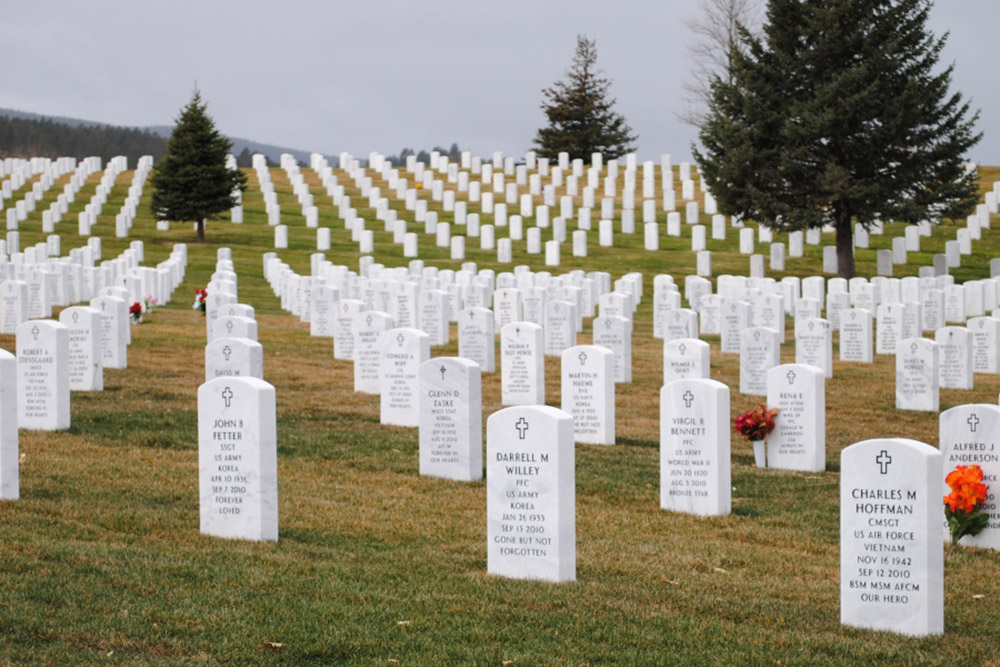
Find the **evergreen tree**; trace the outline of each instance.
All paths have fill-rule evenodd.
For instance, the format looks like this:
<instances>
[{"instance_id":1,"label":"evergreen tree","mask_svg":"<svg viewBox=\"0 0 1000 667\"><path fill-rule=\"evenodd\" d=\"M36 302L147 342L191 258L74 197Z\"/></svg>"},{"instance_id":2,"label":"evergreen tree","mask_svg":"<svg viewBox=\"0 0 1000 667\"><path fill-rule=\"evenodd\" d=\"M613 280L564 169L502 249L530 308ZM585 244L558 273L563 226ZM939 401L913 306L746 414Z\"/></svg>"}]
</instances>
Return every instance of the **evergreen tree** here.
<instances>
[{"instance_id":1,"label":"evergreen tree","mask_svg":"<svg viewBox=\"0 0 1000 667\"><path fill-rule=\"evenodd\" d=\"M741 32L747 49L733 49L732 82L715 79L708 117L699 135L705 152L694 151L700 170L723 212L751 218L782 231L835 225L839 276L854 277L853 222L868 227L880 219L912 223L962 217L975 208L976 174L966 169L966 153L982 137L973 130L978 112L969 117L969 105L959 93L948 93L953 67L935 71L944 42L926 29L930 0L770 0L762 39Z\"/></svg>"},{"instance_id":2,"label":"evergreen tree","mask_svg":"<svg viewBox=\"0 0 1000 667\"><path fill-rule=\"evenodd\" d=\"M246 177L240 170L226 168L226 156L231 148L231 142L217 131L213 121L206 113L206 104L202 103L200 93L196 90L190 102L182 111L167 143L165 156L156 165L150 179L153 189L151 208L156 218L177 221L194 221L197 225L198 242L204 241L204 220L216 218L237 204L233 191L245 189Z\"/></svg>"},{"instance_id":3,"label":"evergreen tree","mask_svg":"<svg viewBox=\"0 0 1000 667\"><path fill-rule=\"evenodd\" d=\"M600 152L609 160L636 150L631 144L637 139L621 114L616 113L612 108L616 100L608 97L611 82L596 67L596 42L579 35L573 64L563 81L558 81L552 87L542 90L545 100L542 105L549 124L539 129L535 139L536 151L542 156L554 158L561 152L568 152L571 158L589 160L592 153Z\"/></svg>"}]
</instances>

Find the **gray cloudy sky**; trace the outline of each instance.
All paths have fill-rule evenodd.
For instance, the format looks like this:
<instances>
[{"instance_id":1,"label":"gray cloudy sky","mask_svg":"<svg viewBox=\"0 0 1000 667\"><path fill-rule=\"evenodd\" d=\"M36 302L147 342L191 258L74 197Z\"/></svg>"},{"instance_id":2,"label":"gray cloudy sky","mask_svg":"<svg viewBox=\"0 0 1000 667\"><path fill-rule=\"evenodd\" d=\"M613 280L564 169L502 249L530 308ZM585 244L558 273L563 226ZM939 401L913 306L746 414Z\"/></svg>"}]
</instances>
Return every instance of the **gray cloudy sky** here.
<instances>
[{"instance_id":1,"label":"gray cloudy sky","mask_svg":"<svg viewBox=\"0 0 1000 667\"><path fill-rule=\"evenodd\" d=\"M190 0L23 1L6 0L0 18L0 37L7 71L0 78L0 107L134 126L171 124L197 83L219 128L227 134L300 149L332 153L345 150L362 157L372 150L394 154L403 148L426 149L455 142L477 154L523 155L543 121L540 91L562 76L571 63L577 33L597 40L599 65L612 80L618 108L638 134L638 155L645 160L670 152L676 162L688 157L695 132L675 119L688 62L689 34L682 19L700 11L696 0L511 0L487 3L470 0L293 1L289 2ZM941 61L957 65L952 85L982 110L979 126L985 137L970 157L986 164L1000 165L1000 77L996 72L996 26L1000 24L1000 0L938 0L930 18L934 34L951 33Z\"/></svg>"}]
</instances>

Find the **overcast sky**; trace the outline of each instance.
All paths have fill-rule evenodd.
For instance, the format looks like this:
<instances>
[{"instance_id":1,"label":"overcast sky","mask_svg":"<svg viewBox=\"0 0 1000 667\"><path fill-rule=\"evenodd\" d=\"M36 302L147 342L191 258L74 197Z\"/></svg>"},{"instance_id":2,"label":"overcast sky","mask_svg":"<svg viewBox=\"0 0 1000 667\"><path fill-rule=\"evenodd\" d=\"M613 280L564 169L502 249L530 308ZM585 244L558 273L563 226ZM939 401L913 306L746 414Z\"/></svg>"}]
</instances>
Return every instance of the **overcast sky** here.
<instances>
[{"instance_id":1,"label":"overcast sky","mask_svg":"<svg viewBox=\"0 0 1000 667\"><path fill-rule=\"evenodd\" d=\"M232 136L329 154L345 150L362 157L371 151L396 154L406 146L417 150L456 144L484 156L498 150L515 157L530 149L536 129L544 123L541 90L560 78L570 66L578 33L597 41L599 67L611 78L618 109L637 133L639 159L653 159L670 152L676 162L688 158L695 132L674 117L682 107L681 86L689 66L689 34L683 19L700 12L696 0L510 0L486 3L467 0L292 1L280 3L259 1L169 0L153 3L131 0L20 2L6 1L0 19L5 71L0 78L0 107L133 126L172 124L197 83L220 130ZM1000 80L995 57L1000 0L938 0L929 24L936 35L951 32L941 62L955 64L953 86L982 111L978 127L985 135L970 157L984 164L1000 165Z\"/></svg>"}]
</instances>

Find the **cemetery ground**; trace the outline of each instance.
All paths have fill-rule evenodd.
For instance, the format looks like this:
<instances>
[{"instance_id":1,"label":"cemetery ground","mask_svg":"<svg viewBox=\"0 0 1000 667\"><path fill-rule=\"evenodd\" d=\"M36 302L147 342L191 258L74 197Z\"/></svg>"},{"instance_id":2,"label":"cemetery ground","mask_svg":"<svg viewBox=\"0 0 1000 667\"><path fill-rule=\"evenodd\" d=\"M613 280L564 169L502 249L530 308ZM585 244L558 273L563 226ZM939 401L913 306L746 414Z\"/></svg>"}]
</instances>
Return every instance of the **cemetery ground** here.
<instances>
[{"instance_id":1,"label":"cemetery ground","mask_svg":"<svg viewBox=\"0 0 1000 667\"><path fill-rule=\"evenodd\" d=\"M659 389L662 383L662 342L652 338L652 275L669 272L677 278L695 272L688 237L661 240L660 252L643 251L641 231L610 249L592 245L586 259L564 253L558 273L575 268L645 274L646 297L634 317L632 384L617 384L617 445L576 445L577 582L556 584L498 578L486 573L486 482L462 483L418 476L417 429L379 425L379 397L353 392L351 362L333 361L331 340L309 337L309 327L283 311L262 275L261 253L273 250L273 235L251 170L244 225L211 221L204 245L194 244L190 223L159 233L144 207L129 239L114 239L114 217L103 216L95 228L109 257L137 238L145 241L147 265L165 259L176 242L189 242L187 277L168 305L154 310L134 329L127 370L105 370L104 392L73 392L71 430L60 432L21 431L21 500L0 503L0 662L68 664L278 663L447 664L731 664L1000 663L1000 557L986 549L945 547L945 635L920 639L842 627L839 621L839 451L869 437L906 437L937 445L938 414L895 411L894 356L877 354L873 365L839 362L834 334L834 377L827 381L827 465L824 474L756 469L750 444L732 436L732 515L705 518L659 510ZM205 322L189 305L214 269L217 247L231 247L242 301L256 308L266 379L277 392L280 539L277 543L233 541L199 535L197 389L204 379ZM272 169L291 243L277 254L299 272L307 275L315 238L296 211L284 171ZM712 345L711 376L732 388L731 417L757 405L757 398L739 395L739 355L720 353L718 336L703 336ZM958 281L989 276L988 258L1000 255L1000 231L986 232L955 274ZM971 402L997 403L1000 376L977 374L973 391L941 389L941 410ZM320 207L320 225L334 229L334 245L327 258L357 270L358 258L333 207ZM748 258L735 252L735 232L727 242L709 241L715 275L748 271ZM875 255L902 227L889 224L870 250L858 250L859 275L874 275ZM374 257L390 267L407 263L378 223ZM818 274L820 246L806 246L806 258L788 260L785 276ZM500 373L483 374L483 419L500 408ZM909 276L943 249L944 236L936 232L902 270ZM559 360L546 358L547 403L559 406ZM421 239L421 257L430 265L459 268L442 250ZM500 270L495 253L470 248L466 259ZM45 239L38 224L22 224L22 246ZM77 242L72 216L57 228L66 247ZM515 262L543 269L541 256L527 258L515 241ZM129 174L122 176L108 202L123 200ZM433 357L457 354L457 336L449 345L432 349ZM782 347L782 362L795 361L791 339ZM0 336L0 347L14 351L14 336ZM981 182L1000 179L1000 169L990 169ZM577 342L590 342L589 322Z\"/></svg>"}]
</instances>

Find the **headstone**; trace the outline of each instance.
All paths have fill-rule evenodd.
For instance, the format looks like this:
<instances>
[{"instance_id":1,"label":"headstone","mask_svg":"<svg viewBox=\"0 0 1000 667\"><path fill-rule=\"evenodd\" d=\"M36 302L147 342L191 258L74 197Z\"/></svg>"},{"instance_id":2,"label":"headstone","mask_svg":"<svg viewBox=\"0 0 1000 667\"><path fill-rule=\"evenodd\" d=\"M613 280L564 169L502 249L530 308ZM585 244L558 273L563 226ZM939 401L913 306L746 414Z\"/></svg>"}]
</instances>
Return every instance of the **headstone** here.
<instances>
[{"instance_id":1,"label":"headstone","mask_svg":"<svg viewBox=\"0 0 1000 667\"><path fill-rule=\"evenodd\" d=\"M740 332L740 393L747 395L767 396L767 385L766 381L767 373L770 369L780 364L780 344L777 334L774 330L764 327L749 327Z\"/></svg>"},{"instance_id":2,"label":"headstone","mask_svg":"<svg viewBox=\"0 0 1000 667\"><path fill-rule=\"evenodd\" d=\"M17 358L5 350L0 349L0 500L17 500L19 496L19 463L17 377Z\"/></svg>"},{"instance_id":3,"label":"headstone","mask_svg":"<svg viewBox=\"0 0 1000 667\"><path fill-rule=\"evenodd\" d=\"M896 354L896 410L907 410L937 412L939 408L939 352L937 342L923 338L909 338L899 341Z\"/></svg>"},{"instance_id":4,"label":"headstone","mask_svg":"<svg viewBox=\"0 0 1000 667\"><path fill-rule=\"evenodd\" d=\"M921 291L921 318L923 331L935 331L945 325L944 312L944 294L942 290L938 289L927 289Z\"/></svg>"},{"instance_id":5,"label":"headstone","mask_svg":"<svg viewBox=\"0 0 1000 667\"><path fill-rule=\"evenodd\" d=\"M841 313L839 348L841 361L868 363L873 363L872 318L870 311L863 309L853 308Z\"/></svg>"},{"instance_id":6,"label":"headstone","mask_svg":"<svg viewBox=\"0 0 1000 667\"><path fill-rule=\"evenodd\" d=\"M496 371L493 311L486 308L476 307L470 307L459 312L457 325L458 335L458 356L474 361L479 365L481 372L492 373Z\"/></svg>"},{"instance_id":7,"label":"headstone","mask_svg":"<svg viewBox=\"0 0 1000 667\"><path fill-rule=\"evenodd\" d=\"M524 322L514 322L501 329L501 385L503 405L545 405L545 388L543 328L536 324Z\"/></svg>"},{"instance_id":8,"label":"headstone","mask_svg":"<svg viewBox=\"0 0 1000 667\"><path fill-rule=\"evenodd\" d=\"M258 340L258 329L256 319L238 315L231 316L225 315L217 318L213 324L212 339L230 337L236 337L247 338L251 340Z\"/></svg>"},{"instance_id":9,"label":"headstone","mask_svg":"<svg viewBox=\"0 0 1000 667\"><path fill-rule=\"evenodd\" d=\"M837 248L834 246L823 246L822 264L823 272L826 274L838 274L838 267Z\"/></svg>"},{"instance_id":10,"label":"headstone","mask_svg":"<svg viewBox=\"0 0 1000 667\"><path fill-rule=\"evenodd\" d=\"M840 495L841 521L840 527L841 623L845 625L917 636L942 634L944 630L943 607L943 546L940 536L940 525L943 512L940 492L943 475L943 457L939 451L921 442L899 438L866 440L847 447L841 452Z\"/></svg>"},{"instance_id":11,"label":"headstone","mask_svg":"<svg viewBox=\"0 0 1000 667\"><path fill-rule=\"evenodd\" d=\"M419 370L419 466L421 475L439 477L461 481L473 481L481 479L483 474L482 445L482 407L480 366L473 361L459 357L438 357L424 361Z\"/></svg>"},{"instance_id":12,"label":"headstone","mask_svg":"<svg viewBox=\"0 0 1000 667\"><path fill-rule=\"evenodd\" d=\"M780 364L769 371L767 377L767 407L772 408L777 407L779 411L775 418L775 427L767 437L767 467L781 469L820 472L825 470L826 449L825 438L826 426L825 373L812 365L796 364Z\"/></svg>"},{"instance_id":13,"label":"headstone","mask_svg":"<svg viewBox=\"0 0 1000 667\"><path fill-rule=\"evenodd\" d=\"M355 319L353 324L354 344L353 352L354 370L354 390L364 393L373 394L380 394L381 386L379 375L381 364L382 350L380 340L381 333L393 327L393 318L387 312L369 310L361 312Z\"/></svg>"},{"instance_id":14,"label":"headstone","mask_svg":"<svg viewBox=\"0 0 1000 667\"><path fill-rule=\"evenodd\" d=\"M720 321L721 330L720 341L720 350L725 353L740 353L740 333L751 325L752 311L751 304L747 302L725 299L721 310Z\"/></svg>"},{"instance_id":15,"label":"headstone","mask_svg":"<svg viewBox=\"0 0 1000 667\"><path fill-rule=\"evenodd\" d=\"M101 348L102 316L100 311L89 306L72 306L61 310L59 321L68 328L68 372L70 391L100 391L104 390L103 373L103 357Z\"/></svg>"},{"instance_id":16,"label":"headstone","mask_svg":"<svg viewBox=\"0 0 1000 667\"><path fill-rule=\"evenodd\" d=\"M594 318L593 323L593 344L609 349L614 354L614 382L619 383L628 383L632 381L632 344L631 340L632 328L632 322L627 318L619 316L605 316Z\"/></svg>"},{"instance_id":17,"label":"headstone","mask_svg":"<svg viewBox=\"0 0 1000 667\"><path fill-rule=\"evenodd\" d=\"M777 294L769 293L762 295L753 302L753 326L769 327L777 332L779 342L784 343L786 338L785 333L785 317L784 298Z\"/></svg>"},{"instance_id":18,"label":"headstone","mask_svg":"<svg viewBox=\"0 0 1000 667\"><path fill-rule=\"evenodd\" d=\"M699 515L725 515L731 512L730 409L729 387L719 382L709 379L682 379L663 385L660 394L660 505L662 509Z\"/></svg>"},{"instance_id":19,"label":"headstone","mask_svg":"<svg viewBox=\"0 0 1000 667\"><path fill-rule=\"evenodd\" d=\"M1000 407L994 404L967 404L954 407L941 413L939 420L939 447L943 457L944 472L945 477L959 465L967 466L979 465L983 472L983 480L987 487L987 497L981 509L989 515L989 523L979 535L965 536L959 542L963 545L1000 550L1000 515L997 511L996 497L997 491L996 485L1000 471L1000 454L997 450L997 440L1000 433ZM944 539L950 542L950 534L946 521L942 521ZM941 489L946 496L951 493L950 487L944 482Z\"/></svg>"},{"instance_id":20,"label":"headstone","mask_svg":"<svg viewBox=\"0 0 1000 667\"><path fill-rule=\"evenodd\" d=\"M347 299L343 298L337 302L336 314L334 324L334 338L333 353L334 359L341 360L353 360L354 348L354 321L364 308L364 303L357 299Z\"/></svg>"},{"instance_id":21,"label":"headstone","mask_svg":"<svg viewBox=\"0 0 1000 667\"><path fill-rule=\"evenodd\" d=\"M117 369L127 369L127 349L129 329L130 325L127 302L123 299L110 296L98 296L90 301L90 305L101 312L101 346L102 364L104 368Z\"/></svg>"},{"instance_id":22,"label":"headstone","mask_svg":"<svg viewBox=\"0 0 1000 667\"><path fill-rule=\"evenodd\" d=\"M560 356L564 350L576 345L576 319L574 305L568 302L555 300L545 303L545 323L544 327L545 355L550 356Z\"/></svg>"},{"instance_id":23,"label":"headstone","mask_svg":"<svg viewBox=\"0 0 1000 667\"><path fill-rule=\"evenodd\" d=\"M30 320L19 325L16 332L18 426L22 429L51 430L61 430L71 428L68 350L68 328L59 322L48 320Z\"/></svg>"},{"instance_id":24,"label":"headstone","mask_svg":"<svg viewBox=\"0 0 1000 667\"><path fill-rule=\"evenodd\" d=\"M587 444L614 445L615 441L615 411L614 354L606 348L594 345L581 345L566 349L561 356L561 409L573 416L575 441Z\"/></svg>"},{"instance_id":25,"label":"headstone","mask_svg":"<svg viewBox=\"0 0 1000 667\"><path fill-rule=\"evenodd\" d=\"M198 392L199 475L200 501L200 530L203 534L226 538L262 541L278 541L277 444L275 391L273 386L257 378L219 378L202 383Z\"/></svg>"},{"instance_id":26,"label":"headstone","mask_svg":"<svg viewBox=\"0 0 1000 667\"><path fill-rule=\"evenodd\" d=\"M512 578L537 579L555 582L574 581L576 576L575 509L575 462L573 418L560 410L546 406L519 406L504 409L492 414L487 421L487 570L491 574Z\"/></svg>"},{"instance_id":27,"label":"headstone","mask_svg":"<svg viewBox=\"0 0 1000 667\"><path fill-rule=\"evenodd\" d=\"M877 308L876 335L875 348L876 354L895 354L898 343L904 336L904 317L905 305L898 303L880 303Z\"/></svg>"},{"instance_id":28,"label":"headstone","mask_svg":"<svg viewBox=\"0 0 1000 667\"><path fill-rule=\"evenodd\" d=\"M380 392L380 423L404 426L420 426L419 380L418 375L421 364L430 358L430 338L428 334L418 329L402 327L385 330L380 335L380 346L381 350L379 372Z\"/></svg>"},{"instance_id":29,"label":"headstone","mask_svg":"<svg viewBox=\"0 0 1000 667\"><path fill-rule=\"evenodd\" d=\"M212 340L205 347L205 381L223 377L248 377L263 379L263 348L257 341L246 338L234 337L220 337Z\"/></svg>"},{"instance_id":30,"label":"headstone","mask_svg":"<svg viewBox=\"0 0 1000 667\"><path fill-rule=\"evenodd\" d=\"M0 282L0 334L14 334L18 326L29 319L28 308L29 301L28 284L24 281L9 279Z\"/></svg>"},{"instance_id":31,"label":"headstone","mask_svg":"<svg viewBox=\"0 0 1000 667\"><path fill-rule=\"evenodd\" d=\"M970 331L973 351L973 372L996 374L1000 373L1000 319L987 316L970 318L966 328Z\"/></svg>"},{"instance_id":32,"label":"headstone","mask_svg":"<svg viewBox=\"0 0 1000 667\"><path fill-rule=\"evenodd\" d=\"M663 384L665 385L675 380L684 379L710 379L710 347L708 343L697 339L685 338L679 338L663 342Z\"/></svg>"},{"instance_id":33,"label":"headstone","mask_svg":"<svg viewBox=\"0 0 1000 667\"><path fill-rule=\"evenodd\" d=\"M309 319L310 327L310 336L317 337L334 338L336 334L336 327L337 307L340 297L340 290L321 281L314 286L311 294Z\"/></svg>"},{"instance_id":34,"label":"headstone","mask_svg":"<svg viewBox=\"0 0 1000 667\"><path fill-rule=\"evenodd\" d=\"M938 329L935 333L935 340L938 344L939 364L939 379L940 387L954 389L973 389L973 355L971 333L964 327L949 326Z\"/></svg>"}]
</instances>

